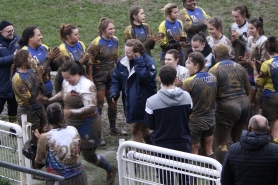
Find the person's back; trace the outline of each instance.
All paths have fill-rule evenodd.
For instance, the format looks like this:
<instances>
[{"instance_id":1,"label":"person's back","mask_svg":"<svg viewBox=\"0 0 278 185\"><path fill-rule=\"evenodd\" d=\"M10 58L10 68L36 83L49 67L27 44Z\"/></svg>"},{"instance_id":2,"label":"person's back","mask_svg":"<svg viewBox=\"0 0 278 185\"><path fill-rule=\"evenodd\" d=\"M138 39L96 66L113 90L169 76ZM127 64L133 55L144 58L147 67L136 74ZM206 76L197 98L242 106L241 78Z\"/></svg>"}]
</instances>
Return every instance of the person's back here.
<instances>
[{"instance_id":1,"label":"person's back","mask_svg":"<svg viewBox=\"0 0 278 185\"><path fill-rule=\"evenodd\" d=\"M179 88L175 88L170 90L162 89L155 95L154 95L148 99L146 105L146 109L156 118L152 125L149 121L147 125L150 129L154 130L152 134L152 140L155 145L160 145L165 143L169 143L182 142L190 139L190 134L188 122L192 104L192 102L189 94ZM152 118L147 117L148 120Z\"/></svg>"},{"instance_id":2,"label":"person's back","mask_svg":"<svg viewBox=\"0 0 278 185\"><path fill-rule=\"evenodd\" d=\"M36 167L40 169L45 165L46 172L64 177L66 179L59 183L62 185L87 185L87 177L84 169L80 159L80 142L82 142L81 138L76 128L72 126L67 126L64 119L64 112L61 105L58 103L52 103L47 107L46 111L48 120L47 120L51 128L49 132L42 134L41 135L37 129L34 131L34 135L38 138L38 143L35 160ZM57 184L52 180L46 180L46 185L52 185Z\"/></svg>"},{"instance_id":3,"label":"person's back","mask_svg":"<svg viewBox=\"0 0 278 185\"><path fill-rule=\"evenodd\" d=\"M188 122L192 107L192 101L190 96L187 92L182 90L174 85L177 81L176 74L177 76L177 72L175 68L169 65L164 65L161 69L159 73L158 81L161 82L161 88L156 94L151 97L147 99L145 111L145 123L148 128L155 131L152 132L151 139L154 145L162 147L179 151L191 153L190 131ZM174 185L174 173L161 169L157 171L161 184ZM189 182L189 176L179 174L177 178L178 178L179 185L183 185ZM165 156L165 158L181 162L180 159L173 157L169 156ZM156 155L161 157L161 154L157 153Z\"/></svg>"},{"instance_id":4,"label":"person's back","mask_svg":"<svg viewBox=\"0 0 278 185\"><path fill-rule=\"evenodd\" d=\"M222 163L225 156L227 152L228 146L227 148L228 139L231 138L234 143L239 141L241 132L246 128L246 123L248 122L250 107L250 101L247 95L249 94L250 90L250 85L247 73L243 67L235 62L229 60L229 51L228 47L224 44L218 44L213 49L217 63L208 71L216 77L217 81L216 107L215 114L216 127L214 135L214 139L215 155L217 160Z\"/></svg>"},{"instance_id":5,"label":"person's back","mask_svg":"<svg viewBox=\"0 0 278 185\"><path fill-rule=\"evenodd\" d=\"M250 90L250 86L247 73L245 69L240 65L228 59L224 60L222 60L213 66L209 71L209 73L213 74L217 79L218 85L218 90L217 92L216 99L230 99L248 94Z\"/></svg>"},{"instance_id":6,"label":"person's back","mask_svg":"<svg viewBox=\"0 0 278 185\"><path fill-rule=\"evenodd\" d=\"M260 124L264 125L264 123L259 123L264 120L268 126L267 119L259 115L254 115L250 120L247 132L245 129L242 133L241 138L239 142L234 144L230 147L223 164L222 172L221 177L221 185L232 185L262 184L264 185L277 184L278 164L278 145L270 142L270 137L267 131L270 128L267 126L255 126ZM266 127L265 131L262 130Z\"/></svg>"},{"instance_id":7,"label":"person's back","mask_svg":"<svg viewBox=\"0 0 278 185\"><path fill-rule=\"evenodd\" d=\"M167 84L163 84L162 77L160 77L162 84L161 89L154 95L148 99L146 103L145 116L145 122L148 128L154 130L151 137L153 143L158 146L164 146L165 144L183 142L190 141L190 132L188 122L192 107L192 100L188 92L184 91L179 88L173 86L173 88L165 88ZM176 76L176 70L171 66L166 65L162 67L171 69L166 72L172 71L174 80ZM163 71L161 67L160 76Z\"/></svg>"}]
</instances>

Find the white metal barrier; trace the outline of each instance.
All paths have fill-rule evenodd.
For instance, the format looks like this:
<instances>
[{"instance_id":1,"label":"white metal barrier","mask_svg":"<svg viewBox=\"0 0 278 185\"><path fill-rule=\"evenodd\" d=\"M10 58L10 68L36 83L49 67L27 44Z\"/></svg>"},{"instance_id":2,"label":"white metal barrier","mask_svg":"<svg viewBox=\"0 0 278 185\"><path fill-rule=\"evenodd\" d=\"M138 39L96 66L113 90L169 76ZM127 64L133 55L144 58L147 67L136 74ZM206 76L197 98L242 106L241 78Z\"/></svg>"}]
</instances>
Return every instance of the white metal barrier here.
<instances>
[{"instance_id":1,"label":"white metal barrier","mask_svg":"<svg viewBox=\"0 0 278 185\"><path fill-rule=\"evenodd\" d=\"M23 154L22 156L23 138L22 130L20 126L16 124L3 121L0 121L0 160L15 164L22 166L25 166L25 160ZM25 173L23 173L5 168L0 168L0 176L1 178L9 180L12 184L26 184L26 177ZM16 133L11 132L11 130L15 131Z\"/></svg>"},{"instance_id":2,"label":"white metal barrier","mask_svg":"<svg viewBox=\"0 0 278 185\"><path fill-rule=\"evenodd\" d=\"M178 151L145 144L131 141L122 142L121 139L117 154L119 177L119 185L136 185L140 184L160 185L164 184L169 185L220 185L220 178L222 167L219 162L211 158Z\"/></svg>"},{"instance_id":3,"label":"white metal barrier","mask_svg":"<svg viewBox=\"0 0 278 185\"><path fill-rule=\"evenodd\" d=\"M26 167L31 168L31 161L23 156L22 152L23 144L30 138L31 134L31 123L27 123L27 117L24 113L21 117L22 121L22 127L17 124L3 121L0 120L0 160L3 161L21 166L25 166ZM32 185L32 176L29 174L5 168L1 168L0 173L0 177L9 180L13 184L27 185Z\"/></svg>"}]
</instances>

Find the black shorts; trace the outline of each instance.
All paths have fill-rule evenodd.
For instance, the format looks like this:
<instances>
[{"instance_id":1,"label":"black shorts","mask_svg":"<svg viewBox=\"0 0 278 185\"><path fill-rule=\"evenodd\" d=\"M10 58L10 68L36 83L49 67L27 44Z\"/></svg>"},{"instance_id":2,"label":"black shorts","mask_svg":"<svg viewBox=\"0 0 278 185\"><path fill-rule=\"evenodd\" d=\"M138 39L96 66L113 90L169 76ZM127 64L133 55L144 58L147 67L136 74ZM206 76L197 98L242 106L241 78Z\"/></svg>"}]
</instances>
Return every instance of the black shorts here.
<instances>
[{"instance_id":1,"label":"black shorts","mask_svg":"<svg viewBox=\"0 0 278 185\"><path fill-rule=\"evenodd\" d=\"M217 100L216 103L216 114L215 112L216 127L220 127L226 129L232 129L235 124L245 124L247 125L249 117L250 105L250 101L248 97L249 96L243 95L245 96L240 96L236 98L227 100Z\"/></svg>"},{"instance_id":2,"label":"black shorts","mask_svg":"<svg viewBox=\"0 0 278 185\"><path fill-rule=\"evenodd\" d=\"M262 115L268 119L268 121L274 121L278 119L278 93L274 93L276 94L271 94L263 97L262 110Z\"/></svg>"},{"instance_id":3,"label":"black shorts","mask_svg":"<svg viewBox=\"0 0 278 185\"><path fill-rule=\"evenodd\" d=\"M22 126L22 122L21 117L22 114L26 114L27 116L27 122L31 123L32 124L31 129L33 131L37 129L38 129L40 133L44 133L48 131L48 124L47 117L44 106L42 105L40 108L34 109L33 110L28 107L18 107L17 113L18 112L17 116L17 120L20 125ZM38 140L36 136L32 133L32 143L36 145Z\"/></svg>"},{"instance_id":4,"label":"black shorts","mask_svg":"<svg viewBox=\"0 0 278 185\"><path fill-rule=\"evenodd\" d=\"M197 116L191 115L189 120L189 124L191 135L191 142L192 144L196 144L200 142L202 138L211 136L214 134L215 128L215 120L214 115L212 115L206 118L206 117Z\"/></svg>"},{"instance_id":5,"label":"black shorts","mask_svg":"<svg viewBox=\"0 0 278 185\"><path fill-rule=\"evenodd\" d=\"M110 89L112 77L113 69L101 69L99 70L93 70L93 81L96 87L97 91L106 89Z\"/></svg>"}]
</instances>

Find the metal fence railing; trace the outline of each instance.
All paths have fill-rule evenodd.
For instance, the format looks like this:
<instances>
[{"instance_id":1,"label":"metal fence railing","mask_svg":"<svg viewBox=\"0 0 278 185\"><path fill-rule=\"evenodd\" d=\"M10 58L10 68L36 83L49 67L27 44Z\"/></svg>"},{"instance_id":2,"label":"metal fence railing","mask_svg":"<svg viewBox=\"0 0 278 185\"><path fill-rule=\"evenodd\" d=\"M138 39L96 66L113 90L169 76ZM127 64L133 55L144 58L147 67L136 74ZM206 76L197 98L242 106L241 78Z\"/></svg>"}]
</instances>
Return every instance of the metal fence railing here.
<instances>
[{"instance_id":1,"label":"metal fence railing","mask_svg":"<svg viewBox=\"0 0 278 185\"><path fill-rule=\"evenodd\" d=\"M167 184L176 185L220 185L220 178L222 167L220 163L213 159L206 157L183 152L168 149L145 144L131 141L127 141L125 142L121 142L117 154L119 177L119 184L124 185L144 185L142 184L159 185Z\"/></svg>"},{"instance_id":2,"label":"metal fence railing","mask_svg":"<svg viewBox=\"0 0 278 185\"><path fill-rule=\"evenodd\" d=\"M39 176L44 178L47 179L55 180L56 181L54 185L59 185L59 182L57 181L63 181L64 179L64 177L58 175L52 174L45 172L37 170L30 168L25 167L14 164L8 163L9 162L0 161L0 166L5 168L6 169L14 170L14 171L27 173L30 174Z\"/></svg>"},{"instance_id":3,"label":"metal fence railing","mask_svg":"<svg viewBox=\"0 0 278 185\"><path fill-rule=\"evenodd\" d=\"M63 177L37 170L31 168L31 161L23 156L22 151L23 145L31 136L31 123L27 123L27 116L23 114L21 118L22 120L22 127L17 124L4 121L0 121L0 179L4 179L9 181L13 185L33 185L32 179L32 175L39 176L51 180L56 180L55 185L58 185L60 181L64 179Z\"/></svg>"},{"instance_id":4,"label":"metal fence railing","mask_svg":"<svg viewBox=\"0 0 278 185\"><path fill-rule=\"evenodd\" d=\"M25 166L25 160L23 154L22 156L23 139L22 130L20 126L16 124L3 121L0 121L0 161L4 161L10 163L22 166ZM5 168L0 168L0 176L1 178L9 180L12 184L25 184L27 183L25 174L21 173L18 171L13 170Z\"/></svg>"}]
</instances>

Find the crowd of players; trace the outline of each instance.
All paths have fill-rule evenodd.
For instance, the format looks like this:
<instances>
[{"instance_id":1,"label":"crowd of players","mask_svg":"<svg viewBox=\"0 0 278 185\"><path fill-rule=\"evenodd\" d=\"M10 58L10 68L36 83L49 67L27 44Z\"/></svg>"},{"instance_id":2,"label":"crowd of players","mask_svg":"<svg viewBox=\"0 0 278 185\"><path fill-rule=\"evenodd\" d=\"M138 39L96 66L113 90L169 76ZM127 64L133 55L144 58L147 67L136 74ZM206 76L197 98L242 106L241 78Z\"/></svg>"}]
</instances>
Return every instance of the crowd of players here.
<instances>
[{"instance_id":1,"label":"crowd of players","mask_svg":"<svg viewBox=\"0 0 278 185\"><path fill-rule=\"evenodd\" d=\"M118 38L114 36L115 30L114 22L108 18L102 18L98 25L99 36L93 40L87 48L83 42L79 40L79 29L73 24L62 24L60 28L61 45L50 50L42 41L42 34L37 26L27 26L20 37L14 34L13 24L5 19L0 24L0 113L7 101L9 121L21 123L21 114L27 114L28 121L32 123L32 144L38 147L37 157L33 159L33 168L41 167L46 164L47 171L64 176L69 184L85 183L79 180L86 178L79 156L80 145L84 159L107 171L107 184L113 184L117 169L102 156L95 153L97 146L106 144L101 137L101 116L105 97L108 104L108 115L111 135L127 135L127 132L116 127L117 109L117 101L121 94L126 118L126 122L130 124L132 140L207 156L215 158L222 163L228 150L227 142L230 136L233 142L238 142L242 131L247 128L249 117L260 113L268 119L270 127L270 134L274 143L278 143L278 42L275 36L264 36L263 21L261 17L250 19L250 15L246 6L236 6L231 10L234 21L230 27L228 36L224 36L222 20L217 17L211 17L201 8L196 6L196 0L183 0L183 9L179 10L177 5L169 3L162 10L166 19L159 25L157 34L152 34L149 25L145 23L145 15L142 7L136 6L130 8L130 24L124 31L125 46L124 57L121 58ZM173 90L180 93L180 89L189 93L192 106L188 106L190 110L188 115L167 110L174 98L168 95ZM167 81L169 69L165 68L159 75L160 88L156 86L156 64L150 53L158 41L161 48L160 67L169 66L175 69L175 81ZM147 99L156 94L158 88L166 99L156 101ZM164 132L173 116L177 118L178 125L170 125L171 128ZM50 71L57 71L54 88L51 79ZM178 142L188 144L186 149L182 146L172 147ZM162 113L156 109L166 109ZM53 88L57 94L52 96ZM157 119L158 114L163 119ZM168 101L161 104L162 100Z\"/></svg>"}]
</instances>

